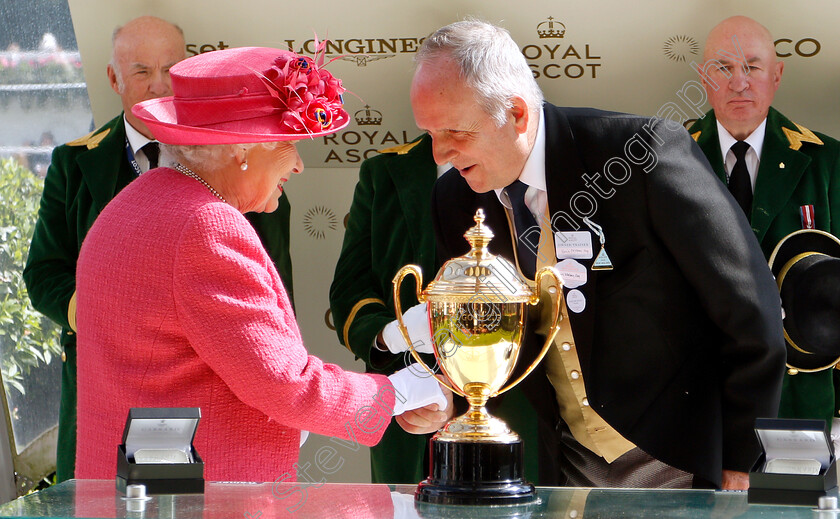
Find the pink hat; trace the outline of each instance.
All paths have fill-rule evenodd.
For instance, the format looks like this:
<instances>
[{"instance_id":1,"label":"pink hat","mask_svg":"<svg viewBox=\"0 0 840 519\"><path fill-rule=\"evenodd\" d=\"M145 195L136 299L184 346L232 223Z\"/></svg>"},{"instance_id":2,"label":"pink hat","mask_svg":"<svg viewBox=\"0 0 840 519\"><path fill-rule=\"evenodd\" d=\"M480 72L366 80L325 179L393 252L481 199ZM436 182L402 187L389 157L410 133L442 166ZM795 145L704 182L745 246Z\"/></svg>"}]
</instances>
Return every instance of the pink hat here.
<instances>
[{"instance_id":1,"label":"pink hat","mask_svg":"<svg viewBox=\"0 0 840 519\"><path fill-rule=\"evenodd\" d=\"M145 123L160 142L179 145L228 144L294 140L331 134L347 126L350 117L343 108L341 94L345 91L340 81L313 60L290 51L270 48L242 47L203 53L180 62L170 68L173 96L148 100L135 105L131 111Z\"/></svg>"}]
</instances>

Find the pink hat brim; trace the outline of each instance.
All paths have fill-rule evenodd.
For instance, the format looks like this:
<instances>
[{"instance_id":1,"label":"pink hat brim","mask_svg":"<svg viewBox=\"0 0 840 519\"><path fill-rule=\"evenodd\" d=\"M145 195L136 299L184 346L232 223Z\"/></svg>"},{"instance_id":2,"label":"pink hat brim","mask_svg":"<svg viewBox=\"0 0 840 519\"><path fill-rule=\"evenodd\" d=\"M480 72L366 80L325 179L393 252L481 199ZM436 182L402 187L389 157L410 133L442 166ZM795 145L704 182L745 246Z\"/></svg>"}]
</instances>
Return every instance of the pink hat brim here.
<instances>
[{"instance_id":1,"label":"pink hat brim","mask_svg":"<svg viewBox=\"0 0 840 519\"><path fill-rule=\"evenodd\" d=\"M248 120L247 125L252 131L246 132L235 131L238 123L229 123L223 128L214 128L180 125L177 120L172 96L144 101L133 106L132 113L144 122L157 140L163 143L177 145L198 145L233 144L312 139L334 133L346 127L350 121L349 114L342 108L329 129L315 133L281 133L277 123L279 118L271 116ZM253 132L254 128L261 128L262 132Z\"/></svg>"}]
</instances>

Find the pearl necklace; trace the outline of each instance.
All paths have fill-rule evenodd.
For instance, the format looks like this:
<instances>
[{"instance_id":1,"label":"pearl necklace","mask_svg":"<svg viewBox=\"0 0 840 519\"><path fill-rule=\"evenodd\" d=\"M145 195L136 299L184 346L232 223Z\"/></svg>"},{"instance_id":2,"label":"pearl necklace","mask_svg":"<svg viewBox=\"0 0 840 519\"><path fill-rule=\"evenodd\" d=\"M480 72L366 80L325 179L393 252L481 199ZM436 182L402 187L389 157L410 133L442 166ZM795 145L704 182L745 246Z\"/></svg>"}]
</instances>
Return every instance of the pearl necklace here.
<instances>
[{"instance_id":1,"label":"pearl necklace","mask_svg":"<svg viewBox=\"0 0 840 519\"><path fill-rule=\"evenodd\" d=\"M226 203L226 200L208 183L202 178L191 170L185 166L179 163L174 164L174 168L183 174L198 181L202 184L214 195L222 201Z\"/></svg>"}]
</instances>

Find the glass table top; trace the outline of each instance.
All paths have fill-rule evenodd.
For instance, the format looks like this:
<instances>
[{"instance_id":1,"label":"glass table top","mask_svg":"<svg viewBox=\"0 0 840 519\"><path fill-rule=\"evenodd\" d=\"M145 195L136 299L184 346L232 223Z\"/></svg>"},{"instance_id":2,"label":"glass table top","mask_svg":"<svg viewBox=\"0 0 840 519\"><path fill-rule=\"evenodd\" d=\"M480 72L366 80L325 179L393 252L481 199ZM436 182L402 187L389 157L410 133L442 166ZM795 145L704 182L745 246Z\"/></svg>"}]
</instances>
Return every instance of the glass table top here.
<instances>
[{"instance_id":1,"label":"glass table top","mask_svg":"<svg viewBox=\"0 0 840 519\"><path fill-rule=\"evenodd\" d=\"M747 504L747 492L717 492L709 490L673 490L538 488L539 503L522 507L484 507L415 505L413 498L414 485L313 484L293 483L241 483L207 482L204 494L154 495L143 501L125 499L112 480L71 480L0 506L0 517L83 517L153 519L160 518L235 518L239 519L308 518L378 518L399 519L424 518L583 518L783 518L840 519L840 515L833 512L815 512L812 507Z\"/></svg>"}]
</instances>

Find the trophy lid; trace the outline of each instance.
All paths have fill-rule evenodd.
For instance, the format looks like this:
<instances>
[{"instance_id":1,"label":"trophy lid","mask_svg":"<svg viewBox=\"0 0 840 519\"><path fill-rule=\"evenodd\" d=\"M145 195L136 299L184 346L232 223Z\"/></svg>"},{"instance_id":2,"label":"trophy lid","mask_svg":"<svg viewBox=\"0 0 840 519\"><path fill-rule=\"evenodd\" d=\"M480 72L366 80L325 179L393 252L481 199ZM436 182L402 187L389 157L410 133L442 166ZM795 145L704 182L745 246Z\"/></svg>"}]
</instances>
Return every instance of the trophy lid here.
<instances>
[{"instance_id":1,"label":"trophy lid","mask_svg":"<svg viewBox=\"0 0 840 519\"><path fill-rule=\"evenodd\" d=\"M477 298L481 302L494 303L514 303L529 302L533 293L514 265L505 258L491 254L487 248L494 235L492 230L483 224L485 217L483 209L479 208L474 217L476 224L463 235L471 245L471 249L466 255L449 260L441 268L436 277L422 293L432 301L449 302L475 302Z\"/></svg>"}]
</instances>

